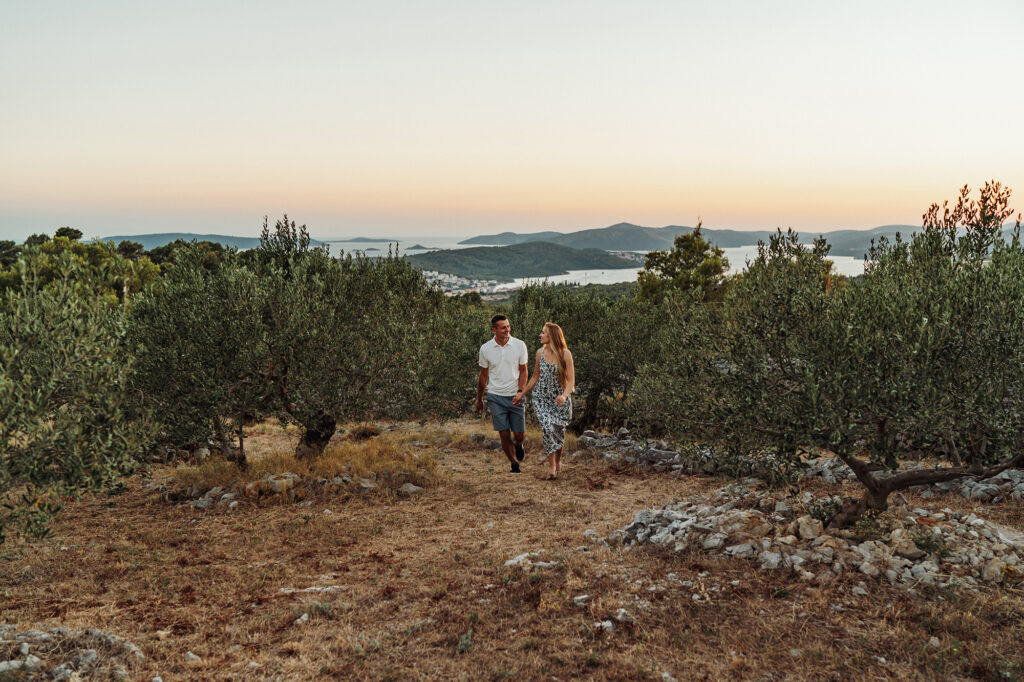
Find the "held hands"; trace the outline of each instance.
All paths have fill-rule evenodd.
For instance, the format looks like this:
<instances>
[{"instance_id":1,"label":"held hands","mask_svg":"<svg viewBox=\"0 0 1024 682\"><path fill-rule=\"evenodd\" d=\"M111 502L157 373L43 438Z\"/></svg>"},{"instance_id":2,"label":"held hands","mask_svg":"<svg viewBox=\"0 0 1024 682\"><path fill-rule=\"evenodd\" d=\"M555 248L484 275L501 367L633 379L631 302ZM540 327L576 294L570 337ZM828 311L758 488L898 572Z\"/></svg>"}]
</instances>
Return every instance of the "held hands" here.
<instances>
[{"instance_id":1,"label":"held hands","mask_svg":"<svg viewBox=\"0 0 1024 682\"><path fill-rule=\"evenodd\" d=\"M556 405L562 406L566 401L568 397L564 394L561 394L556 397L555 401Z\"/></svg>"},{"instance_id":2,"label":"held hands","mask_svg":"<svg viewBox=\"0 0 1024 682\"><path fill-rule=\"evenodd\" d=\"M513 405L519 405L522 401L525 396L525 391L520 390L513 396L512 401Z\"/></svg>"}]
</instances>

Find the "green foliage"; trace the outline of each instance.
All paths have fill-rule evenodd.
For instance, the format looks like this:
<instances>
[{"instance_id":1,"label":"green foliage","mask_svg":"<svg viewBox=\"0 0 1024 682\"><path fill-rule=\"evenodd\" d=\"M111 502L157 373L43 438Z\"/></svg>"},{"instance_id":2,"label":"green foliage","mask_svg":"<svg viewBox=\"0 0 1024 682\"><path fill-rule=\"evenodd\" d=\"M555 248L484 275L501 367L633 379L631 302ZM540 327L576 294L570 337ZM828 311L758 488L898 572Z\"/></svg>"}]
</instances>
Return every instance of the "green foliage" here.
<instances>
[{"instance_id":1,"label":"green foliage","mask_svg":"<svg viewBox=\"0 0 1024 682\"><path fill-rule=\"evenodd\" d=\"M203 255L203 263L205 268L210 271L216 270L222 262L231 257L234 252L232 249L225 249L223 245L217 242L203 241L196 242L179 239L167 244L152 249L147 253L152 262L159 265L165 269L170 269L176 262L178 253L190 249L194 245L199 248ZM125 248L134 252L134 242L121 242L118 247L119 251L123 244L133 245ZM126 257L132 258L131 253L125 253Z\"/></svg>"},{"instance_id":2,"label":"green foliage","mask_svg":"<svg viewBox=\"0 0 1024 682\"><path fill-rule=\"evenodd\" d=\"M838 287L831 277L827 243L819 239L810 247L799 244L796 235L778 233L760 247L758 257L726 296L720 315L710 316L689 305L670 322L683 341L671 350L664 377L653 366L644 376L646 408L641 417L683 438L710 439L736 454L771 446L784 459L797 460L799 447L811 446L835 452L851 466L866 490L864 500L848 521L867 508L884 509L890 492L907 486L966 475L988 476L1021 459L1024 416L1024 322L1018 312L1024 305L1024 252L1017 237L1007 243L999 232L1008 215L1009 190L990 182L972 202L965 186L955 206L933 206L925 216L924 229L909 241L882 242L872 248L865 276ZM902 458L922 452L951 459L954 467L893 473Z\"/></svg>"},{"instance_id":3,"label":"green foliage","mask_svg":"<svg viewBox=\"0 0 1024 682\"><path fill-rule=\"evenodd\" d=\"M0 240L0 269L9 267L16 262L22 249L13 241L9 240Z\"/></svg>"},{"instance_id":4,"label":"green foliage","mask_svg":"<svg viewBox=\"0 0 1024 682\"><path fill-rule=\"evenodd\" d=\"M134 366L126 343L123 310L109 298L94 294L104 283L91 280L97 273L67 249L53 256L32 249L18 264L22 277L20 284L3 293L0 308L0 471L0 542L11 533L45 536L47 519L58 509L63 495L109 488L135 467L138 456L149 441L149 425L139 414L128 383Z\"/></svg>"},{"instance_id":5,"label":"green foliage","mask_svg":"<svg viewBox=\"0 0 1024 682\"><path fill-rule=\"evenodd\" d=\"M229 426L241 438L241 424L248 415L273 412L306 428L298 453L317 456L333 435L338 421L386 417L447 416L463 410L472 380L470 365L442 341L460 337L464 307L447 299L403 259L390 255L385 258L346 257L333 260L324 248L309 248L308 233L286 217L270 231L265 222L260 248L245 258L232 258L210 271L202 244L177 250L177 263L163 281L132 307L133 337L140 346L138 385L148 404L161 416L164 439L183 445L223 438Z\"/></svg>"},{"instance_id":6,"label":"green foliage","mask_svg":"<svg viewBox=\"0 0 1024 682\"><path fill-rule=\"evenodd\" d=\"M703 236L700 221L692 232L678 235L670 251L648 251L644 268L638 275L638 298L653 302L661 302L669 292L691 293L699 291L705 300L718 300L724 295L727 271L729 266L722 249L714 245Z\"/></svg>"},{"instance_id":7,"label":"green foliage","mask_svg":"<svg viewBox=\"0 0 1024 682\"><path fill-rule=\"evenodd\" d=\"M81 239L83 235L81 230L65 226L57 229L55 233L55 238L62 237L67 239L70 241L76 241Z\"/></svg>"},{"instance_id":8,"label":"green foliage","mask_svg":"<svg viewBox=\"0 0 1024 682\"><path fill-rule=\"evenodd\" d=\"M38 246L46 242L50 239L48 235L44 233L38 233L30 236L25 240L24 245L27 247L34 246Z\"/></svg>"},{"instance_id":9,"label":"green foliage","mask_svg":"<svg viewBox=\"0 0 1024 682\"><path fill-rule=\"evenodd\" d=\"M145 250L142 244L138 242L127 240L123 240L118 243L116 249L118 254L133 261L146 254Z\"/></svg>"},{"instance_id":10,"label":"green foliage","mask_svg":"<svg viewBox=\"0 0 1024 682\"><path fill-rule=\"evenodd\" d=\"M285 223L284 227L294 238L267 239L257 255L260 276L268 281L269 291L264 310L268 348L271 356L269 378L275 390L276 405L308 429L298 452L316 455L327 442L339 420L359 420L377 417L406 418L429 414L440 416L457 413L472 381L467 368L457 365L458 357L443 341L459 334L462 307L426 283L421 273L395 254L380 258L346 256L335 261L322 249L306 249L300 232Z\"/></svg>"},{"instance_id":11,"label":"green foliage","mask_svg":"<svg viewBox=\"0 0 1024 682\"><path fill-rule=\"evenodd\" d=\"M579 291L572 288L545 284L528 286L521 288L509 312L514 334L524 339L531 351L539 347L539 334L545 322L555 322L561 326L574 359L576 379L576 389L574 423L577 428L592 425L600 418L616 421L623 419L622 407L641 365L654 360L658 354L657 331L663 318L657 306L627 298L613 299ZM488 325L480 325L482 338ZM532 373L534 361L531 352L530 368Z\"/></svg>"},{"instance_id":12,"label":"green foliage","mask_svg":"<svg viewBox=\"0 0 1024 682\"><path fill-rule=\"evenodd\" d=\"M138 371L134 382L148 407L159 416L162 439L180 445L195 445L214 439L224 443L229 426L241 439L241 428L245 415L259 408L268 389L264 373L269 360L261 323L265 292L259 279L249 270L231 261L211 272L206 266L206 249L200 245L190 245L179 250L176 265L160 283L134 302L131 311L131 336L138 349ZM240 454L244 463L244 444L240 441Z\"/></svg>"},{"instance_id":13,"label":"green foliage","mask_svg":"<svg viewBox=\"0 0 1024 682\"><path fill-rule=\"evenodd\" d=\"M631 261L598 249L577 249L547 242L529 242L510 246L492 247L476 247L460 249L435 251L409 256L409 260L418 268L452 274L468 278L503 281L509 282L518 277L541 277L563 274L570 270L629 268L636 265Z\"/></svg>"},{"instance_id":14,"label":"green foliage","mask_svg":"<svg viewBox=\"0 0 1024 682\"><path fill-rule=\"evenodd\" d=\"M107 296L112 300L120 300L124 305L130 295L139 291L148 283L154 281L160 275L160 269L147 258L143 257L133 262L119 255L111 243L85 243L67 236L56 236L51 240L35 241L30 237L23 248L35 254L32 258L35 277L39 286L43 286L63 276L61 262L65 254L75 262L73 278L81 287L86 287L98 295ZM21 276L18 268L13 268L0 277L0 290L18 286Z\"/></svg>"}]
</instances>

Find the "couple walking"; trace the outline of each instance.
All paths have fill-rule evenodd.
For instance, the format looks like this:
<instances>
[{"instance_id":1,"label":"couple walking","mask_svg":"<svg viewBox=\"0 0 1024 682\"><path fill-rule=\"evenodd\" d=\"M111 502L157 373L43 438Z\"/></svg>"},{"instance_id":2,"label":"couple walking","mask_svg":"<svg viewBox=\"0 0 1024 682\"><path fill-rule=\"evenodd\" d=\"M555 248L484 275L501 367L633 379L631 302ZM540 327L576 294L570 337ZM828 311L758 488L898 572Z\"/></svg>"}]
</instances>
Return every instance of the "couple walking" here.
<instances>
[{"instance_id":1,"label":"couple walking","mask_svg":"<svg viewBox=\"0 0 1024 682\"><path fill-rule=\"evenodd\" d=\"M571 394L574 389L574 364L560 325L549 322L544 325L539 336L542 345L537 352L533 375L527 380L528 351L524 341L511 336L511 326L506 316L499 314L491 317L491 328L494 338L481 346L479 356L480 371L477 390L476 411L482 412L485 392L493 426L499 433L502 447L511 464L511 473L520 473L519 463L524 461L525 413L524 397L532 391L534 412L541 426L543 446L549 469L547 479L554 480L559 473L566 426L570 422L572 409Z\"/></svg>"}]
</instances>

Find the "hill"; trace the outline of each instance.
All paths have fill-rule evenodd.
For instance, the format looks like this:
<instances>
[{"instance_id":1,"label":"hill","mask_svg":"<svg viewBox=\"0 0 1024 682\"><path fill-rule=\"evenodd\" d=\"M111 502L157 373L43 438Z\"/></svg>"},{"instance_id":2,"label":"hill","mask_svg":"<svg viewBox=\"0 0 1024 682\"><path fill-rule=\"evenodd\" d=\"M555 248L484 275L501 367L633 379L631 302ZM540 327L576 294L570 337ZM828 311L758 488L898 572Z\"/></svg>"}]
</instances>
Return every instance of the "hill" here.
<instances>
[{"instance_id":1,"label":"hill","mask_svg":"<svg viewBox=\"0 0 1024 682\"><path fill-rule=\"evenodd\" d=\"M548 242L528 242L509 246L479 247L451 250L443 250L408 256L411 263L420 269L436 271L474 279L490 279L502 281L510 281L522 277L542 277L563 274L571 270L635 268L637 264L597 249L577 249Z\"/></svg>"},{"instance_id":2,"label":"hill","mask_svg":"<svg viewBox=\"0 0 1024 682\"><path fill-rule=\"evenodd\" d=\"M117 244L123 241L130 241L140 243L146 251L180 240L201 242L206 241L219 243L225 247L243 250L255 248L259 245L259 237L241 237L225 235L185 233L160 233L152 234L101 237L97 241L110 241ZM310 244L316 246L324 245L321 241L311 239Z\"/></svg>"},{"instance_id":3,"label":"hill","mask_svg":"<svg viewBox=\"0 0 1024 682\"><path fill-rule=\"evenodd\" d=\"M500 246L505 246L534 241L553 241L565 234L560 232L545 231L547 232L529 233L521 233L505 232L494 235L483 235L467 239L459 242L460 245L471 244L477 245Z\"/></svg>"},{"instance_id":4,"label":"hill","mask_svg":"<svg viewBox=\"0 0 1024 682\"><path fill-rule=\"evenodd\" d=\"M590 229L567 233L546 232L533 234L503 233L496 235L482 235L459 243L498 244L516 244L544 241L579 249L590 248L625 251L646 251L672 248L675 237L682 233L691 231L694 227L673 225L657 228L640 226L628 223L620 223L603 228ZM921 228L908 225L885 225L866 230L841 230L826 232L801 232L801 241L808 243L821 233L832 244L832 255L861 257L866 253L871 241L883 235L891 239L898 233L906 236ZM703 232L711 242L722 248L730 248L753 245L767 240L774 230L751 230L715 229L703 228Z\"/></svg>"}]
</instances>

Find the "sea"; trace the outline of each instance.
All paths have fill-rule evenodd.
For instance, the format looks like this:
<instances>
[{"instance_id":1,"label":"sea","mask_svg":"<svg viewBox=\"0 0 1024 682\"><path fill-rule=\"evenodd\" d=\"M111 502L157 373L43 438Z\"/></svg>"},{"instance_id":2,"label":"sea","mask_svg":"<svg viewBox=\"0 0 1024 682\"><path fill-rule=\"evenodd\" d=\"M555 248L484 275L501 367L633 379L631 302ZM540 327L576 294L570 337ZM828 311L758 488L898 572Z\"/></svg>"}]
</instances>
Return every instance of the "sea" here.
<instances>
[{"instance_id":1,"label":"sea","mask_svg":"<svg viewBox=\"0 0 1024 682\"><path fill-rule=\"evenodd\" d=\"M389 248L403 255L412 255L440 249L460 249L478 245L462 245L458 243L463 237L428 237L424 237L388 240L383 238L378 241L324 240L329 246L331 254L337 256L340 252L351 253L361 252L368 256L388 254ZM549 276L545 278L518 278L512 282L499 285L495 290L506 290L517 289L528 283L547 282L551 283L592 284L610 284L634 281L642 268L625 268L621 269L600 269L571 271L562 275ZM758 245L723 248L724 255L730 263L729 274L735 274L746 269L748 262L756 258ZM846 256L831 256L836 273L851 276L863 274L864 259ZM428 247L424 249L412 248L417 246Z\"/></svg>"}]
</instances>

